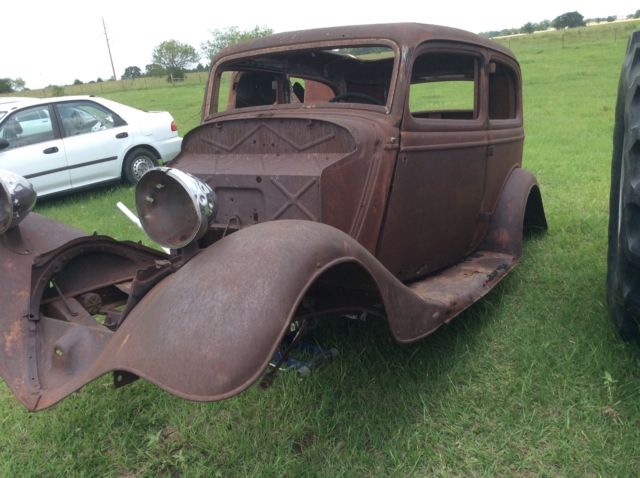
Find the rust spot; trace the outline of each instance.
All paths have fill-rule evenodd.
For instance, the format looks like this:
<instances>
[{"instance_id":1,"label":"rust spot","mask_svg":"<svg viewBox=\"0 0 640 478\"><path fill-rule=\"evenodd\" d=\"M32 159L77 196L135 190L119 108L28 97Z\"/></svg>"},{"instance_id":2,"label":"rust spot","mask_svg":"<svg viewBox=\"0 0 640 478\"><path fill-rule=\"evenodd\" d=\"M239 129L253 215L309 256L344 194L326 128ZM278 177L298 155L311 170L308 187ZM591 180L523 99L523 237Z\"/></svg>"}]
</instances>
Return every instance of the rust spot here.
<instances>
[{"instance_id":1,"label":"rust spot","mask_svg":"<svg viewBox=\"0 0 640 478\"><path fill-rule=\"evenodd\" d=\"M17 322L13 322L8 332L4 337L4 349L6 355L11 356L15 348L16 343L22 335L22 328L20 322L16 321Z\"/></svg>"}]
</instances>

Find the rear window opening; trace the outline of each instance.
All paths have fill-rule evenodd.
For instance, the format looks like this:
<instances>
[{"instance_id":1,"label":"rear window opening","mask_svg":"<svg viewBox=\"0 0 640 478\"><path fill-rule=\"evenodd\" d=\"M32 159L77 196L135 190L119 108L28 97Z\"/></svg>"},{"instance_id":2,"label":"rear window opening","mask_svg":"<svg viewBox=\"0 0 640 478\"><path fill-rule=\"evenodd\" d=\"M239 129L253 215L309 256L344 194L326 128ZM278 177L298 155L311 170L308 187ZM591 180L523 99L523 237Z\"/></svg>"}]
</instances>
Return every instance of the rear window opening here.
<instances>
[{"instance_id":1,"label":"rear window opening","mask_svg":"<svg viewBox=\"0 0 640 478\"><path fill-rule=\"evenodd\" d=\"M385 107L388 101L395 59L393 48L386 46L359 46L281 52L235 60L224 64L217 73L217 85L211 113L261 106L294 104L305 105L336 103L364 104Z\"/></svg>"},{"instance_id":2,"label":"rear window opening","mask_svg":"<svg viewBox=\"0 0 640 478\"><path fill-rule=\"evenodd\" d=\"M491 64L492 73L489 78L489 118L497 120L509 119L513 119L517 117L518 113L517 83L516 75L512 68L501 62L495 62Z\"/></svg>"}]
</instances>

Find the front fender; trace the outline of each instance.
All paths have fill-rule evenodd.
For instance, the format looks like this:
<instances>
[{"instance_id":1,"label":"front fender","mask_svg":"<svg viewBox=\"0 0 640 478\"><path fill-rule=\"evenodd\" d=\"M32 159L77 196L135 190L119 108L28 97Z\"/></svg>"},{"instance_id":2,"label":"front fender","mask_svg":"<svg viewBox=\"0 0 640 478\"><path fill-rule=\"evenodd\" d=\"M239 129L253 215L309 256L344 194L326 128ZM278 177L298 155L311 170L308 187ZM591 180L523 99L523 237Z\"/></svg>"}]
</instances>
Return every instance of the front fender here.
<instances>
[{"instance_id":1,"label":"front fender","mask_svg":"<svg viewBox=\"0 0 640 478\"><path fill-rule=\"evenodd\" d=\"M237 394L255 382L263 372L285 333L305 293L320 275L338 264L352 262L363 268L375 282L386 308L392 333L398 341L410 341L435 329L442 323L442 304L428 302L420 298L396 279L362 246L343 232L324 224L305 221L272 221L243 229L217 242L200 253L180 269L160 282L132 310L123 324L110 339L90 370L59 391L53 390L41 398L38 408L45 408L100 375L115 370L127 371L144 378L171 393L187 399L205 401L220 400Z\"/></svg>"}]
</instances>

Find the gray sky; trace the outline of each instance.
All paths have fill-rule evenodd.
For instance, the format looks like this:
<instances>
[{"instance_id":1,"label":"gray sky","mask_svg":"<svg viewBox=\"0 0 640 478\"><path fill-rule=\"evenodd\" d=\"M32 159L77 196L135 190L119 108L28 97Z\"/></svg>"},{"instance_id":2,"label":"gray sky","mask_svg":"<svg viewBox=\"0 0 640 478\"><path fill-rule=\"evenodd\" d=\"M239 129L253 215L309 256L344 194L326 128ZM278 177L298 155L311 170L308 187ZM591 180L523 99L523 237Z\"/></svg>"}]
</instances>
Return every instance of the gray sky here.
<instances>
[{"instance_id":1,"label":"gray sky","mask_svg":"<svg viewBox=\"0 0 640 478\"><path fill-rule=\"evenodd\" d=\"M235 25L247 30L257 25L270 27L277 32L340 25L414 21L450 26L476 32L518 27L529 21L536 22L552 18L569 11L578 11L587 18L615 15L623 16L636 11L640 5L630 0L538 0L534 2L501 2L490 0L427 1L411 2L407 0L379 1L320 0L318 9L309 7L313 2L278 2L263 0L228 1L160 0L119 0L97 1L58 0L42 3L31 0L4 2L0 9L3 46L0 50L0 77L23 77L28 88L37 88L52 84L70 84L77 78L85 82L101 77L107 80L112 74L101 19L105 18L117 76L121 75L127 66L135 65L143 69L151 61L152 49L164 40L173 39L190 44L200 52L200 44L209 38L211 30Z\"/></svg>"}]
</instances>

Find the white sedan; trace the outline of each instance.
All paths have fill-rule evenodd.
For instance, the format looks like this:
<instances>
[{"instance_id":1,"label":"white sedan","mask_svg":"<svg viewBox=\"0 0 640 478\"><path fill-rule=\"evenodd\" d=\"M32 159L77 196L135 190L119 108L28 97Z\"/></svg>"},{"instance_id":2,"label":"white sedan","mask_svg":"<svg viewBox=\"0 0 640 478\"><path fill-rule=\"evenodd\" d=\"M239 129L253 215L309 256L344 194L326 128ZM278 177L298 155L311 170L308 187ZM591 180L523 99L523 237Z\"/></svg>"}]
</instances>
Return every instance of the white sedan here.
<instances>
[{"instance_id":1,"label":"white sedan","mask_svg":"<svg viewBox=\"0 0 640 478\"><path fill-rule=\"evenodd\" d=\"M180 152L182 139L178 135L176 124L169 112L146 112L106 99L90 96L75 96L40 99L0 97L0 168L12 171L28 179L33 185L39 197L121 179L136 183L148 169L171 160Z\"/></svg>"}]
</instances>

